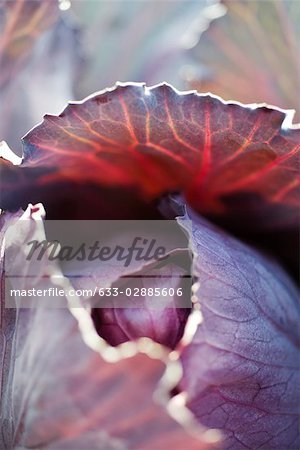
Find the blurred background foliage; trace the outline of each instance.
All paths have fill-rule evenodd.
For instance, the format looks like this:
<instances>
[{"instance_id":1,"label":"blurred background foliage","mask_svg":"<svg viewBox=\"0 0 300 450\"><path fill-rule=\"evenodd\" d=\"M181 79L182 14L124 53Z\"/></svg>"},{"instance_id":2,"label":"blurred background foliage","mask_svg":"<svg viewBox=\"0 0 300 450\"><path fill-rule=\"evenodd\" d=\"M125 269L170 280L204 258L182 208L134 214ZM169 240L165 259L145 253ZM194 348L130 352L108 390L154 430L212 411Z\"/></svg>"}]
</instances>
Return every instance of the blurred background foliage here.
<instances>
[{"instance_id":1,"label":"blurred background foliage","mask_svg":"<svg viewBox=\"0 0 300 450\"><path fill-rule=\"evenodd\" d=\"M208 69L205 74L200 75L191 68L188 78L191 86L197 89L205 91L212 91L227 100L234 99L245 103L264 102L284 108L291 108L296 109L295 120L300 121L300 60L299 56L300 46L300 4L299 0L242 1L224 0L223 4L227 11L223 17L211 23L211 25L191 51L196 61L204 65Z\"/></svg>"},{"instance_id":2,"label":"blurred background foliage","mask_svg":"<svg viewBox=\"0 0 300 450\"><path fill-rule=\"evenodd\" d=\"M223 97L248 103L257 102L267 102L281 107L299 110L300 72L299 64L300 32L300 4L298 0L275 1L245 0L225 0L221 3L214 0L140 0L0 0L0 27L1 33L0 56L0 140L5 140L16 152L21 153L20 137L40 121L45 113L58 114L69 100L79 100L92 93L114 85L116 81L143 81L150 85L165 81L169 82L179 89L197 89L204 92L210 91Z\"/></svg>"}]
</instances>

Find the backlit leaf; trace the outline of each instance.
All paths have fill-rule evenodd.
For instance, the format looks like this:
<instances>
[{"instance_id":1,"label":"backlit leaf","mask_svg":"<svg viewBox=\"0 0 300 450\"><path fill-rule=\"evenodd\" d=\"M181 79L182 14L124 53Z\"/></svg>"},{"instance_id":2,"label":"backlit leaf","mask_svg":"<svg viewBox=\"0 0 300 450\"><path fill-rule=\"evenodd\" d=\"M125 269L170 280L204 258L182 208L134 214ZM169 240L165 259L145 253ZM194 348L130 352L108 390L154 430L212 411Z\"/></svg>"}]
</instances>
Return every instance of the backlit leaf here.
<instances>
[{"instance_id":1,"label":"backlit leaf","mask_svg":"<svg viewBox=\"0 0 300 450\"><path fill-rule=\"evenodd\" d=\"M179 93L166 84L148 89L143 84L125 84L90 97L80 102L70 104L58 117L46 115L43 122L24 137L25 160L23 166L44 172L39 181L40 184L69 179L81 183L89 182L109 186L130 186L149 199L169 191L182 190L193 207L202 213L235 221L239 218L239 225L253 230L292 226L297 223L298 217L300 179L297 167L300 144L300 128L289 129L289 119L283 111L262 106L255 108L232 103L226 103L215 97L193 93Z\"/></svg>"}]
</instances>

